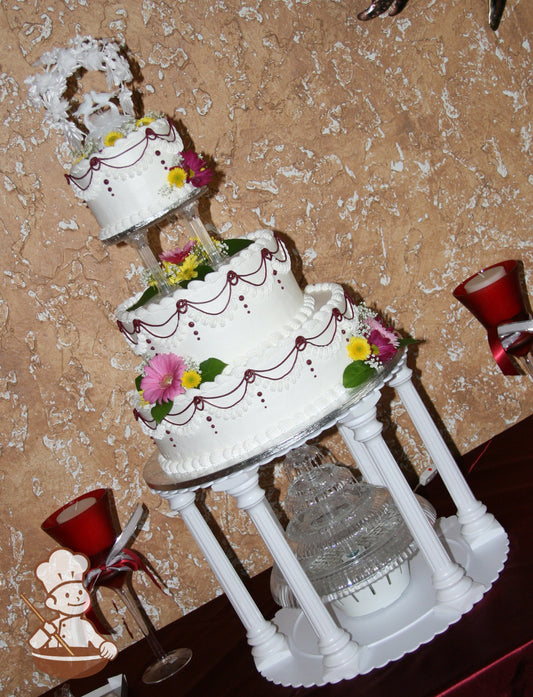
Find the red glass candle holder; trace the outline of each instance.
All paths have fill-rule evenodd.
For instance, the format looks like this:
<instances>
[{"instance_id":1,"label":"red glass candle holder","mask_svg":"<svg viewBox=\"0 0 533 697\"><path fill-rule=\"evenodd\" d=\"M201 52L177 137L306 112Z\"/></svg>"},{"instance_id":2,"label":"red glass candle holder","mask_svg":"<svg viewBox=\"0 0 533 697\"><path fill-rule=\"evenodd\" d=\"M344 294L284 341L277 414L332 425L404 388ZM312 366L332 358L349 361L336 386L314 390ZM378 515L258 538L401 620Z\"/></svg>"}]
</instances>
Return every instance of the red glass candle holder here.
<instances>
[{"instance_id":1,"label":"red glass candle holder","mask_svg":"<svg viewBox=\"0 0 533 697\"><path fill-rule=\"evenodd\" d=\"M504 349L498 333L498 327L504 324L527 320L529 316L526 305L526 298L520 283L519 262L515 260L506 260L488 267L468 278L453 291L454 296L471 312L486 329L490 347L495 359L503 373L507 375L516 375L521 373L507 354L518 357L527 355L533 346L533 337L526 332L520 333L510 346Z\"/></svg>"},{"instance_id":2,"label":"red glass candle holder","mask_svg":"<svg viewBox=\"0 0 533 697\"><path fill-rule=\"evenodd\" d=\"M57 542L62 546L75 552L85 554L92 562L94 558L109 550L120 533L116 520L112 492L108 489L101 488L84 494L69 502L53 513L42 523L41 528Z\"/></svg>"},{"instance_id":3,"label":"red glass candle holder","mask_svg":"<svg viewBox=\"0 0 533 697\"><path fill-rule=\"evenodd\" d=\"M52 537L58 543L76 553L83 553L90 559L91 569L98 569L99 573L93 589L98 585L110 587L120 596L145 636L156 658L144 671L142 679L147 684L157 683L173 675L183 668L190 661L192 653L190 649L180 648L166 653L158 640L153 626L141 606L132 588L128 582L136 565L131 563L107 566L107 557L121 531L111 490L101 488L86 493L69 502L50 515L41 525L42 530ZM91 607L86 614L102 634L107 631Z\"/></svg>"}]
</instances>

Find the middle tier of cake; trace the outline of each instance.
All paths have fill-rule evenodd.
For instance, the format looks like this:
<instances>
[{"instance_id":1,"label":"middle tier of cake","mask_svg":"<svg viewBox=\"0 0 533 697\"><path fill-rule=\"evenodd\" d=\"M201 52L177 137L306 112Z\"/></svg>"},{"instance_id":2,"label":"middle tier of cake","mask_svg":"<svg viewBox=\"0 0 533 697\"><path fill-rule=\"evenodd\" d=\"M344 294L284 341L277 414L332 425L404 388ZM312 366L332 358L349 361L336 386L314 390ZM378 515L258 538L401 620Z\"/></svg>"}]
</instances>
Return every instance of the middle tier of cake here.
<instances>
[{"instance_id":1,"label":"middle tier of cake","mask_svg":"<svg viewBox=\"0 0 533 697\"><path fill-rule=\"evenodd\" d=\"M159 296L143 306L135 307L138 296L123 303L117 311L118 324L135 352L149 362L155 356L173 353L198 370L205 360L214 359L224 366L215 376L183 391L174 397L162 416L154 413L153 404L145 402L142 390L134 413L144 433L152 437L159 451L159 463L167 474L201 476L261 454L314 423L346 400L347 391L343 386L343 373L350 360L347 350L348 342L361 331L358 309L340 285L331 283L308 286L302 292L292 273L290 256L283 241L269 230L247 235L251 244L229 259L218 271L209 273L203 281L194 281L166 296Z\"/></svg>"}]
</instances>

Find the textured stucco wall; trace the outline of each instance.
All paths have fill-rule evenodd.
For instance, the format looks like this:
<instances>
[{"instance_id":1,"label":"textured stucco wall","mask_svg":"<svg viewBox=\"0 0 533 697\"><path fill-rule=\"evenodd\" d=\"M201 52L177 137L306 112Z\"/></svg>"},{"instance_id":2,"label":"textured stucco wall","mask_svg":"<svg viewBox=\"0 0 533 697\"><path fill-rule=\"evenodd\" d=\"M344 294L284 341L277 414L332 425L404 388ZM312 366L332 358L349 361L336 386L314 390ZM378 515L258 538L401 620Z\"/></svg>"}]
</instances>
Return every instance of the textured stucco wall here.
<instances>
[{"instance_id":1,"label":"textured stucco wall","mask_svg":"<svg viewBox=\"0 0 533 697\"><path fill-rule=\"evenodd\" d=\"M36 625L19 598L20 591L42 602L32 569L53 546L38 525L53 509L80 493L100 485L113 488L122 522L141 498L151 513L135 545L153 564L169 588L166 597L139 573L136 585L157 627L212 598L218 586L184 527L144 485L141 468L152 451L151 442L140 434L132 418L130 392L138 363L114 326L113 307L139 287L140 263L127 246L103 248L90 212L73 197L62 176L70 157L58 138L41 130L42 114L29 109L24 79L35 70L31 65L45 50L66 44L73 35L113 36L127 44L141 65L145 108L164 112L183 122L196 149L212 157L222 175L205 213L227 237L267 225L291 237L299 250L306 282L338 280L375 304L411 335L421 338L416 365L426 391L458 451L465 451L533 412L532 383L528 378L505 378L489 354L482 328L451 296L455 285L482 267L506 258L521 258L531 287L533 263L531 232L533 208L531 74L533 17L525 0L510 0L497 34L488 28L486 2L479 0L422 3L412 0L400 16L360 24L354 16L365 7L350 0L265 0L112 2L101 0L50 0L46 3L4 0L0 4L1 213L2 259L0 386L0 511L3 528L0 551L0 650L3 656L0 690L4 695L37 695L54 682L34 670L26 642ZM207 502L250 576L270 564L264 548L247 521L226 498L207 493ZM395 404L398 431L418 470L425 466L424 456L406 431L406 417ZM104 596L120 647L132 641L122 620L124 611ZM342 460L348 457L336 437L326 439ZM141 636L128 621L134 640Z\"/></svg>"}]
</instances>

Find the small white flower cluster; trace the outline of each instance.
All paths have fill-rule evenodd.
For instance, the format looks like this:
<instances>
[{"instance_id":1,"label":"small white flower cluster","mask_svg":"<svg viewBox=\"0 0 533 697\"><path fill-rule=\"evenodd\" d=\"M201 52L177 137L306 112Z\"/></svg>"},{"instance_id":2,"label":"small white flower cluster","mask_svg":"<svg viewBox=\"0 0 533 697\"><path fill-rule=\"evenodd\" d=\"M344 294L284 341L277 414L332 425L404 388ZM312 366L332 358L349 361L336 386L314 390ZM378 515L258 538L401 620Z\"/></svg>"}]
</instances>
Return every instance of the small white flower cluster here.
<instances>
[{"instance_id":1,"label":"small white flower cluster","mask_svg":"<svg viewBox=\"0 0 533 697\"><path fill-rule=\"evenodd\" d=\"M379 357L373 354L372 354L366 359L365 363L369 365L371 367L377 370L381 369L383 365L383 364Z\"/></svg>"},{"instance_id":2,"label":"small white flower cluster","mask_svg":"<svg viewBox=\"0 0 533 697\"><path fill-rule=\"evenodd\" d=\"M360 332L360 335L367 339L368 339L371 333L371 330L367 322L367 320L377 317L377 313L372 310L362 303L358 307L358 316ZM365 361L366 364L377 370L381 368L383 364L379 357L373 354L371 354Z\"/></svg>"},{"instance_id":3,"label":"small white flower cluster","mask_svg":"<svg viewBox=\"0 0 533 697\"><path fill-rule=\"evenodd\" d=\"M370 335L371 331L366 320L371 319L376 317L376 313L368 307L363 303L360 303L357 307L359 327L360 329L360 334L366 338Z\"/></svg>"},{"instance_id":4,"label":"small white flower cluster","mask_svg":"<svg viewBox=\"0 0 533 697\"><path fill-rule=\"evenodd\" d=\"M105 72L108 88L117 87L112 93L85 95L84 102L73 115L83 117L87 126L87 118L96 112L100 112L112 104L111 99L118 99L120 106L125 114L133 116L134 112L131 91L124 83L131 82L133 78L127 59L122 55L119 46L113 42L85 36L73 38L67 48L56 48L44 54L37 64L45 67L43 72L26 79L31 103L37 108L45 108L44 123L62 133L73 151L81 149L85 134L72 119L72 106L64 96L67 89L67 79L81 69Z\"/></svg>"}]
</instances>

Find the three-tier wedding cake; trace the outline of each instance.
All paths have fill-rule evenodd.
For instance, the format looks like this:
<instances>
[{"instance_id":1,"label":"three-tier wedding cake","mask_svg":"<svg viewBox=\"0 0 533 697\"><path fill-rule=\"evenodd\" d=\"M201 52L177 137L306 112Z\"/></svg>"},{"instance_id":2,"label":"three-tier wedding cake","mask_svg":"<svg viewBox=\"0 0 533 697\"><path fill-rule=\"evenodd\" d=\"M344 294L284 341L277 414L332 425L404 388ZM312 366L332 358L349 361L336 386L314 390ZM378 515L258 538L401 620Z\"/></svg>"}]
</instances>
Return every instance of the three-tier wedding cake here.
<instances>
[{"instance_id":1,"label":"three-tier wedding cake","mask_svg":"<svg viewBox=\"0 0 533 697\"><path fill-rule=\"evenodd\" d=\"M194 477L232 465L272 449L346 402L347 390L368 379L394 356L400 342L395 332L389 329L365 306L357 306L340 284L324 283L300 288L291 270L291 259L285 240L269 230L258 230L235 240L210 239L207 246L197 239L189 239L183 247L163 253L160 260L164 289L152 278L148 289L122 303L117 311L118 326L132 349L143 361L137 381L137 404L134 414L141 428L158 446L160 467L167 473ZM128 63L115 44L85 37L42 57L47 71L30 79L30 94L37 105L45 107L49 123L64 133L78 157L67 178L75 193L85 201L100 225L100 239L116 241L179 212L181 207L206 192L212 174L204 159L185 149L173 121L158 114L135 115L128 85L132 78ZM72 115L62 97L68 78L90 65L106 72L110 93L90 92ZM217 253L216 264L209 251L209 244ZM198 217L195 226L208 234Z\"/></svg>"}]
</instances>

